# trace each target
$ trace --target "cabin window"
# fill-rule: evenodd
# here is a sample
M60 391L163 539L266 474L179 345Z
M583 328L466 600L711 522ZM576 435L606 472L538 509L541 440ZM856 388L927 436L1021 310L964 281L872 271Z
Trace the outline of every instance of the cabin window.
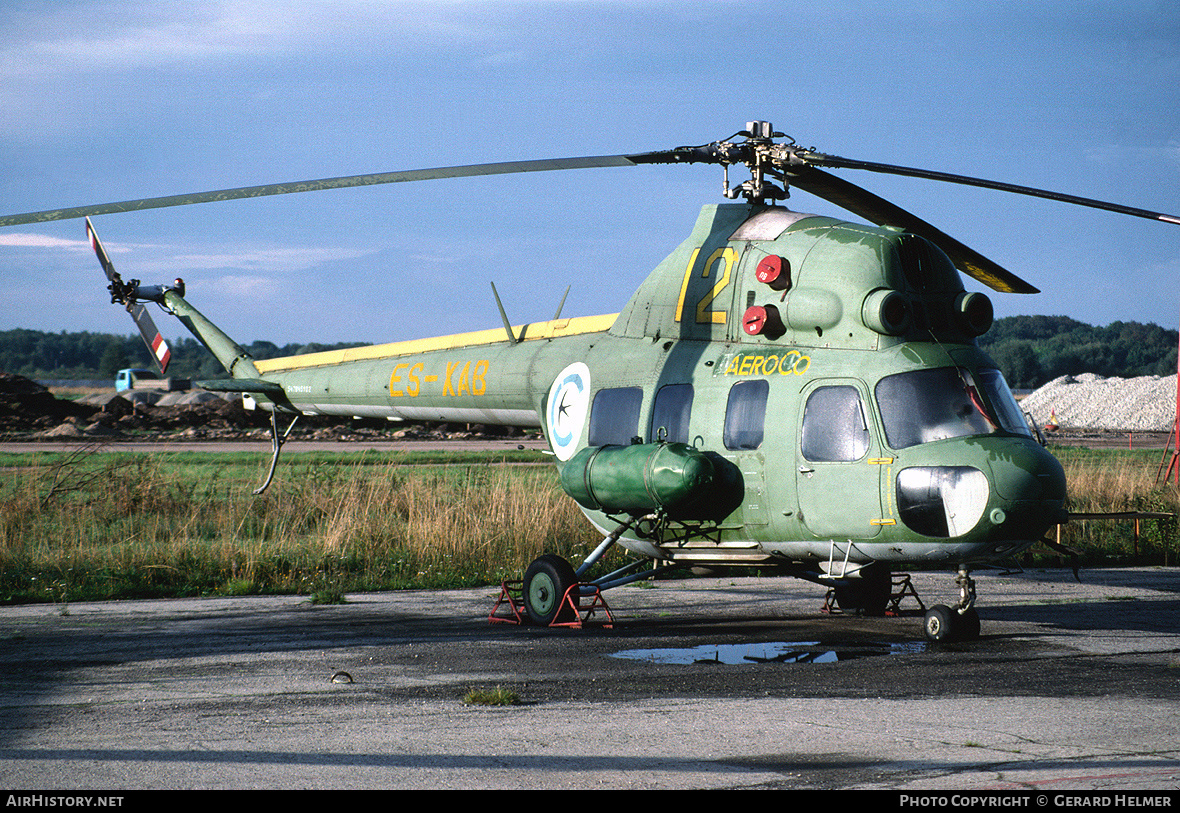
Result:
M723 439L725 448L733 450L758 449L763 441L767 399L769 388L768 382L764 379L738 381L731 389L728 398Z
M954 368L938 368L908 372L882 378L874 389L889 446L898 449L949 438L988 434L995 430L995 425L986 412L967 371Z
M867 453L869 444L869 431L863 403L857 389L852 386L842 385L819 387L808 397L804 412L801 447L803 455L808 461L825 462L848 462L861 459Z
M657 392L652 411L650 438L654 441L662 440L671 443L689 443L689 422L694 392L691 384L674 384L661 387Z
M592 404L589 429L588 443L592 446L619 445L628 445L638 433L638 422L643 393L640 387L625 387L600 390L595 396Z

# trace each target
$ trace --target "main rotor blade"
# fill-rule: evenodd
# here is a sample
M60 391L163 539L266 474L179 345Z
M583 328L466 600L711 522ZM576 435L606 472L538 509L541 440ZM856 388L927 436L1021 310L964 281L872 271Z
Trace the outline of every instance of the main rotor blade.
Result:
M616 155L494 163L400 171L265 185L159 197L30 213L0 216L0 227L78 218L89 216L284 194L382 184L487 175L625 166L633 166L640 161L624 155Z
M807 153L804 158L809 164L835 168L859 169L881 173L949 182L1037 197L1120 213L1180 225L1180 217L1133 207L1046 190L943 172L856 160L818 153Z
M122 281L112 263L89 219L90 218L86 218L86 229L88 238L110 283L122 285Z
M829 201L878 225L896 226L931 241L947 254L958 269L995 290L1008 293L1040 293L1037 288L955 239L909 212L856 185L811 166L792 167L789 177L791 185Z

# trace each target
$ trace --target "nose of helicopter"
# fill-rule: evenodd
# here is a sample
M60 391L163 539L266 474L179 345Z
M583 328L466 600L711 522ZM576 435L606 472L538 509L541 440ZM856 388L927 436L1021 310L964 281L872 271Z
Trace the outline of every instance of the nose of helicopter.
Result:
M1064 471L1059 460L1035 443L1014 441L998 444L992 449L988 463L991 483L999 505L992 510L991 521L997 525L1003 525L1019 538L1038 540L1051 526L1065 521L1068 515L1065 509L1066 483Z

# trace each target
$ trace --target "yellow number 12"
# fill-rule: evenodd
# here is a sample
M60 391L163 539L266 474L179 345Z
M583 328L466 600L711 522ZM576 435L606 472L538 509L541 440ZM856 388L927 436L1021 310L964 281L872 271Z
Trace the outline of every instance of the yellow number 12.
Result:
M732 269L738 257L737 252L732 248L726 247L715 250L704 264L701 270L702 279L708 279L712 268L719 260L725 264L720 277L710 291L699 300L695 308L695 321L699 324L726 324L726 311L708 309L730 282ZM688 263L683 280L675 318L677 322L681 321L685 297L700 248L696 248L693 252Z

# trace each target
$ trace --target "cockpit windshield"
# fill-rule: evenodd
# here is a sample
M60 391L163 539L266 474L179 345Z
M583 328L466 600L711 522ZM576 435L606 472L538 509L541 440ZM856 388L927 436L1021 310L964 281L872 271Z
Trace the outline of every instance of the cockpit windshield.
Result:
M993 433L998 430L1028 435L1028 431L1020 412L1001 374L995 369L981 369L978 375L983 388L983 397L971 373L963 368L948 367L913 371L886 377L876 384L875 393L889 445L898 449L943 439Z
M977 373L986 395L1000 424L1006 431L1031 437L1032 433L1022 411L1000 371L993 368L980 368Z

